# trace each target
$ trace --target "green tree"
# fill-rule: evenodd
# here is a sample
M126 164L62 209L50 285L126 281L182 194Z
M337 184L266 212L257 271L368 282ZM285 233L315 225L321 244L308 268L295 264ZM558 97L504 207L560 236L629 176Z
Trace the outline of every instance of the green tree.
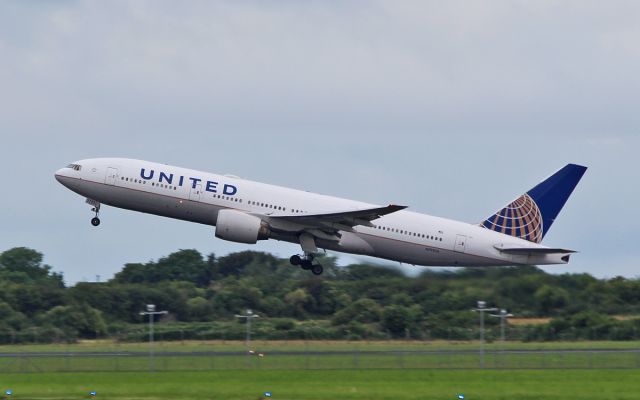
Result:
M0 279L20 283L36 282L41 285L50 284L60 287L64 287L62 274L58 273L52 272L50 266L42 264L43 258L42 254L34 250L24 247L18 247L6 251L0 254Z
M85 338L95 338L106 334L106 325L103 319L100 311L86 305L74 305L72 306L57 306L48 311L42 318L43 322L52 326L62 329L70 334L75 334Z
M402 306L393 305L384 308L382 314L382 324L385 330L391 333L392 337L404 337L411 323L410 312L407 308Z
M202 297L195 297L187 300L186 305L186 313L189 319L193 321L206 321L211 319L211 314L213 309L211 303L206 299Z
M165 281L189 281L200 287L204 287L209 284L214 274L215 266L215 257L211 254L206 262L202 255L196 250L191 249L189 250L182 250L173 253L166 257L160 258L157 262L125 264L124 269L115 275L114 281L118 283L155 283Z
M380 321L382 314L382 309L378 303L371 299L364 298L355 301L345 308L337 312L332 319L332 323L335 325L345 324L353 321L361 323L371 323Z
M568 303L569 295L567 291L561 288L548 285L543 285L535 292L534 297L538 304L538 308L541 315L550 315L563 307Z
M299 288L295 290L286 294L285 298L285 302L290 308L291 315L295 317L302 318L306 317L305 309L311 298L309 294L306 290L307 289Z

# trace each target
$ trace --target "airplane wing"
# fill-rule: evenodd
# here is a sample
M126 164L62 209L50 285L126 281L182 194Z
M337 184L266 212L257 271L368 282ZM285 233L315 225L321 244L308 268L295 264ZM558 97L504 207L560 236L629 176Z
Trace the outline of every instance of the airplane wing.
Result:
M407 208L406 206L392 205L384 207L378 207L374 208L330 213L295 215L273 216L268 216L270 225L274 228L289 232L294 231L306 231L317 237L331 240L335 240L339 239L338 231L344 231L353 232L353 227L359 225L373 227L372 221L381 217Z

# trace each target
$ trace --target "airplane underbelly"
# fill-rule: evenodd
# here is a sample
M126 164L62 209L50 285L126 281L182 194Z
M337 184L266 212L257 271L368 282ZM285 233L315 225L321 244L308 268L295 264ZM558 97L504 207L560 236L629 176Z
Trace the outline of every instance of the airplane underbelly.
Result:
M379 237L371 235L363 235L363 239L367 241L374 251L371 255L378 257L416 265L449 265L450 261L450 252L416 243L402 241Z
M415 265L428 266L476 266L481 267L485 266L506 265L510 263L500 260L457 251L444 249L417 243L396 240L369 235L359 235L373 248L373 253L368 253L367 255Z
M354 254L369 255L373 255L375 252L374 247L364 238L357 234L350 232L344 232L338 244L337 250Z
M73 190L82 195L98 201L104 204L125 209L162 216L194 222L210 225L214 226L219 208L207 203L197 202L184 199L117 186L106 185L93 182L85 181Z

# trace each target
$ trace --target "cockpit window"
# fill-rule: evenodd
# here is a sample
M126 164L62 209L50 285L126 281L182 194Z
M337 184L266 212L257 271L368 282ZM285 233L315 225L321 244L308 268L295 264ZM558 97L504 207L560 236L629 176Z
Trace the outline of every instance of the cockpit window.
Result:
M80 171L81 169L81 165L77 164L70 164L66 166L68 167L66 168L70 168L76 171Z

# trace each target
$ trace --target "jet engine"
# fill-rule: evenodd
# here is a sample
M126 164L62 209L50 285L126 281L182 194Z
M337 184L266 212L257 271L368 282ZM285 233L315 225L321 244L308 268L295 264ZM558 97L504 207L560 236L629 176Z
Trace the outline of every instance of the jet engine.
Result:
M216 237L225 240L242 243L250 244L254 244L259 240L267 240L270 235L270 229L268 224L257 217L240 211L227 209L218 211L215 234Z

